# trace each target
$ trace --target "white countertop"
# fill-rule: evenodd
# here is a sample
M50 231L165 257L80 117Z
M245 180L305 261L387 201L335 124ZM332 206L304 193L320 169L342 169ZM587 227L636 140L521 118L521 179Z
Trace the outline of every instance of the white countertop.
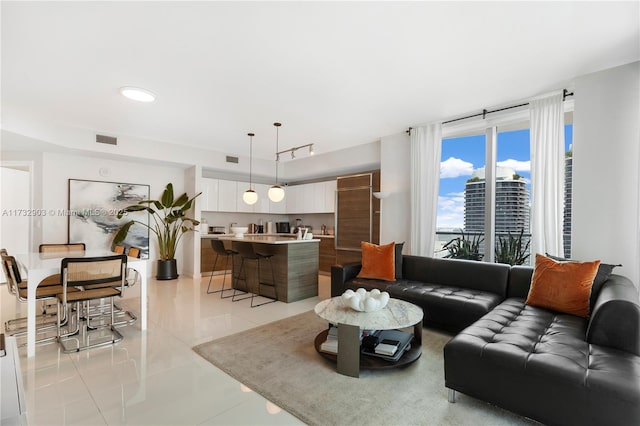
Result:
M250 242L270 244L283 244L306 243L320 242L320 239L314 239L300 240L293 238L289 236L267 235L265 234L245 234L245 236L241 238L236 237L232 235L219 237L219 239L223 240L243 242Z
M264 234L265 233L259 234L250 234L246 233L245 237L259 236L270 237L274 237L291 238L295 239L297 236L296 234L288 233ZM226 234L201 234L200 238L207 239L226 237L233 237L236 235L232 233L228 233ZM323 235L313 234L313 239L320 238L334 238L334 235Z

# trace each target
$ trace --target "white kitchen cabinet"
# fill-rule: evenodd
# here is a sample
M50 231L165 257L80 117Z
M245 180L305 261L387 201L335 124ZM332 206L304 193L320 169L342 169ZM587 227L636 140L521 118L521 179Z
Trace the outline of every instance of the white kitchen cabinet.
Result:
M303 201L302 212L305 213L317 213L316 207L317 209L315 198L316 200L316 191L318 187L317 183L299 185L302 186L302 203Z
M237 189L236 198L237 212L247 212L249 213L254 212L255 205L250 205L244 202L243 197L244 192L250 188L249 182L237 182ZM253 185L254 189L255 191L255 185Z
M287 201L286 210L288 214L298 214L303 213L303 190L302 185L288 186L286 190L286 195Z
M285 196L283 200L279 202L274 202L269 199L269 213L274 214L288 214L289 196L290 196L289 191L290 187L282 187L285 191ZM268 195L268 189L273 185L268 185L267 193Z
M321 213L325 212L326 208L325 204L325 182L311 183L313 191L308 191L314 195L311 201L312 210L311 213Z
M237 212L237 203L237 181L218 180L218 211L225 212Z
M287 188L287 206L286 213L291 214L295 214L332 213L335 211L335 193L337 185L336 181L332 180L300 185L291 186Z
M198 197L197 202L200 202L201 210L206 211L218 211L218 179L202 178L201 184L202 190L202 194Z
M254 184L254 189L258 195L258 200L254 206L254 212L257 213L266 213L266 214L270 213L270 201L268 197L268 190L270 187L270 185L262 184Z
M323 182L324 186L324 208L323 213L335 213L335 193L337 189L337 180L331 180Z
M335 213L335 193L337 185L335 180L290 186L285 187L285 197L281 202L275 203L269 200L268 191L271 185L263 184L253 184L253 189L258 193L258 201L253 205L249 205L244 202L242 197L244 192L249 188L250 183L208 178L202 178L202 194L198 199L202 211L237 212L245 212L271 214L298 214Z

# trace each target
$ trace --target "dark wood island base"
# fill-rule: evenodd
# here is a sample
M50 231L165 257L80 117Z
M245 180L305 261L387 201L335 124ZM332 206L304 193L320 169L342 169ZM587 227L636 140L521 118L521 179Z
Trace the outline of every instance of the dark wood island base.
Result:
M232 241L232 248L235 248L237 244L248 243L254 244L254 251L266 255L273 255L270 261L274 271L278 300L287 303L294 302L318 295L319 239L305 240L298 240L282 237L270 237L246 236L242 238L228 237L219 238ZM256 261L245 261L244 265L247 275L247 281L250 291L256 291L255 273L256 274ZM235 255L233 265L233 287L245 291L245 282L236 280L242 260L240 256ZM261 275L263 282L271 282L271 272L269 268L269 261L261 261ZM261 290L265 296L274 297L272 288L262 285Z

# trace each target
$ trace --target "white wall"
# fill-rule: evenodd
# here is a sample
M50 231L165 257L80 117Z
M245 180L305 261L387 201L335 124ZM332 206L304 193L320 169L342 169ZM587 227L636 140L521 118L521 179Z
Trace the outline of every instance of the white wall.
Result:
M322 154L318 154L294 160L283 161L280 170L280 182L294 182L298 181L370 170L377 169L380 164L380 142L376 141L371 143Z
M46 210L64 210L68 208L68 179L78 179L133 183L150 185L150 195L152 199L160 196L167 183L172 182L176 193L184 193L184 170L180 168L137 163L120 160L102 159L78 155L55 153L44 153L42 162L41 207ZM65 215L44 216L41 223L40 242L45 243L66 242L68 237L68 219ZM157 242L151 232L150 237L150 259L157 259ZM180 246L177 256L179 272L183 270L183 250ZM108 175L103 177L100 173L101 169L108 171ZM155 261L149 264L155 274Z
M381 172L381 191L392 193L388 198L381 200L381 228L380 243L384 244L392 242L406 242L403 252L409 254L410 226L410 154L410 136L405 132L399 134L383 137L380 144Z
M573 146L573 206L572 257L578 259L600 259L606 263L620 263L624 266L613 271L628 277L638 286L640 275L639 257L640 253L639 195L640 133L640 61L630 64L579 77L575 83L574 139Z
M21 169L3 162L0 168L0 183L1 187L0 198L1 223L0 226L0 246L8 251L8 253L13 255L21 253L25 253L29 251L30 222L28 214L22 213L30 210L31 178L30 171ZM0 269L0 283L5 281L4 271Z

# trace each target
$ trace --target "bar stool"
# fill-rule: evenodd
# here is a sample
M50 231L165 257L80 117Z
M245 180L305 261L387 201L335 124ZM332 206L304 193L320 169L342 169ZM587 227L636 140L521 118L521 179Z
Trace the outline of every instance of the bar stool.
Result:
M238 243L236 246L238 254L242 257L239 273L236 279L236 285L239 280L245 281L247 292L251 291L247 279L247 271L245 265L245 261L256 261L256 268L257 272L254 276L254 279L256 292L251 292L251 308L278 301L277 300L277 289L274 271L271 261L272 254L263 254L255 251L252 243ZM261 276L261 263L268 260L271 271L272 283L263 282ZM261 286L273 287L274 297L272 298L261 294ZM254 305L254 299L257 295L271 300ZM235 299L236 291L235 286L232 301L243 300L249 298L249 296L239 299ZM244 279L242 276L244 273Z
M207 294L221 293L221 298L228 298L234 296L224 296L224 291L227 290L231 290L231 288L225 289L225 285L226 277L228 269L228 263L230 258L232 259L234 255L239 254L234 250L228 249L224 246L224 242L218 239L211 239L211 246L216 255L213 265L207 290ZM225 271L224 271L222 287L220 290L210 291L210 288L216 264L217 264L219 256L225 256ZM232 264L233 266L233 259Z

